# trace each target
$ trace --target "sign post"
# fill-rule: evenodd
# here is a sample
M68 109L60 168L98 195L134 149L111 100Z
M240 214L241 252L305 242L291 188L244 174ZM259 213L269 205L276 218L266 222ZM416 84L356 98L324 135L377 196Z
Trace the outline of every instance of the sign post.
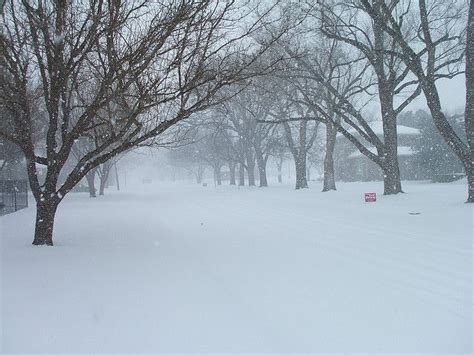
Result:
M367 192L369 193L365 193L365 202L376 202L376 193L372 192Z

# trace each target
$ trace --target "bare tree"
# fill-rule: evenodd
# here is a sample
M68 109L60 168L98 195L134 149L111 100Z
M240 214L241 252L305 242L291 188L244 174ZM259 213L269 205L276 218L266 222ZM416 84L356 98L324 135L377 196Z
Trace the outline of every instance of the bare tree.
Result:
M278 174L277 178L279 183L283 182L282 172L283 164L288 154L288 147L285 141L286 141L283 130L277 125L272 137L274 142L272 155L276 166Z
M72 155L75 159L75 160L79 161L84 154L89 150L93 149L93 140L91 136L85 136L77 139L73 147L72 151ZM90 170L85 176L88 186L89 193L89 197L94 198L96 197L95 179L97 170L97 167Z
M393 194L402 192L398 162L397 147L397 115L420 94L421 90L417 80L406 80L410 71L396 53L398 44L387 36L378 21L367 21L359 14L363 13L357 6L357 2L337 3L331 3L320 6L321 26L321 31L327 37L338 41L358 50L367 60L376 75L379 101L383 126L384 150L384 194ZM404 21L407 16L403 13L399 15L400 21ZM403 95L403 99L399 99Z
M113 164L114 166L114 161L111 159L99 165L96 169L97 174L99 178L99 196L103 196L105 192L105 188L108 187L108 181Z
M309 151L313 145L317 136L319 124L319 121L315 121L310 130L309 128L311 123L306 119L302 119L297 124L289 122L283 122L283 126L286 134L285 134L289 150L293 157L295 163L296 183L295 188L297 189L308 188L307 173L307 156ZM290 110L281 110L280 113L280 117L287 117L292 114ZM300 112L297 113L304 118L303 108L297 104L296 110ZM287 106L288 109L291 106Z
M273 94L278 93L278 99L269 114L273 119L267 120L262 120L259 122L277 123L282 125L284 130L288 149L293 157L295 165L296 181L295 185L296 189L308 188L307 175L307 156L317 137L319 124L321 120L309 114L309 108L304 103L301 97L301 92L294 89L295 77L291 75L290 77L283 75L284 81L279 77L273 77Z
M109 2L92 0L86 3L71 1L45 1L35 2L10 0L5 7L3 17L4 28L0 37L0 61L2 76L8 75L13 80L0 80L0 103L14 116L14 125L0 131L0 135L19 146L26 158L30 185L36 201L37 212L34 245L53 245L53 228L56 211L63 198L88 172L119 154L133 147L157 142L157 138L171 127L194 113L207 108L224 98L217 96L221 89L264 70L253 65L266 46L251 41L250 36L262 25L262 17L268 14L272 6L255 20L254 9L245 10L238 1L169 1L159 4L151 1ZM67 174L64 182L60 183L59 178L77 140L99 126L104 133L101 144L84 154ZM38 107L43 110L46 129L38 132L38 121L33 114ZM235 19L249 18L246 29L235 26ZM46 172L44 180L39 179L37 164L44 165ZM35 145L34 134L41 134L44 149ZM108 115L107 110L113 103L114 115Z
M207 120L206 125L207 129L212 130L219 134L221 143L218 150L220 159L226 162L229 167L230 177L230 184L235 186L237 169L238 167L239 186L245 186L245 170L247 170L247 156L244 151L248 148L248 144L245 143L244 137L239 134L239 130L234 127L227 117L226 113L229 107L223 104L211 110L210 119Z
M207 163L203 157L202 145L197 136L195 136L196 141L192 142L188 144L171 149L168 155L168 161L171 165L187 170L194 177L197 184L201 184L203 181L204 173L206 169Z
M334 175L332 154L333 148L331 141L335 143L336 131L340 133L349 141L365 156L380 167L384 171L387 164L385 158L386 149L383 141L369 125L373 118L364 114L363 108L374 94L368 90L373 86L372 76L369 70L370 66L362 55L340 49L336 41L325 38L320 31L319 20L315 22L312 16L308 16L315 8L310 2L307 8L298 4L292 7L292 11L287 12L288 16L298 18L302 12L307 21L302 21L300 26L294 27L278 40L277 47L285 52L289 57L283 62L288 64L278 73L278 77L284 79L300 95L295 95L290 99L296 104L305 107L304 114L293 112L288 115L275 115L272 120L265 122L282 123L304 120L321 122L329 126L329 132L326 165L327 169L326 182ZM392 192L385 180L384 189L388 194ZM334 180L327 186L334 186ZM272 33L272 28L266 27Z
M337 130L330 120L325 124L326 132L326 138L324 163L323 174L323 192L329 191L336 190L335 174L334 163L334 152L336 145ZM332 116L331 111L328 115Z
M425 97L435 125L447 143L463 164L468 180L468 197L467 202L474 202L474 139L473 134L474 128L472 76L473 28L472 14L474 5L470 2L453 0L447 1L435 0L427 2L426 0L410 1L396 1L388 3L381 0L359 0L360 5L368 16L383 29L389 38L397 44L397 50L395 54L402 60L419 82ZM465 128L467 143L454 131L442 109L440 98L436 82L441 78L451 78L459 74L464 54L466 52L466 89ZM413 14L409 21L405 21L398 15L402 13L408 13ZM416 37L409 37L405 34L410 27L414 28Z
M241 143L241 147L246 157L246 164L249 176L249 184L253 186L254 182L253 172L255 168L255 161L257 166L259 174L259 186L264 187L268 186L266 170L267 163L275 144L273 137L275 126L270 124L257 123L266 119L269 115L272 106L275 102L275 96L270 96L269 93L260 86L254 83L246 88L231 100L230 100L223 105L222 113L229 123L227 127L235 132L238 136Z
M309 42L299 48L293 43L293 49L287 41L280 44L291 57L296 59L298 66L294 68L285 76L301 94L296 100L299 104L308 106L311 110L311 114L307 113L303 116L296 116L286 119L291 121L304 119L320 121L333 127L353 144L365 156L380 167L384 173L384 194L390 194L400 192L400 179L396 163L387 158L387 151L393 148L396 141L396 131L387 129L392 139L383 139L376 134L369 123L374 120L363 112L363 107L373 94L369 92L369 88L373 86L370 73L370 64L365 63L365 58L359 55L349 54L337 46L332 38L328 44L324 45L324 38L317 37L323 44L316 44ZM356 101L362 101L357 107ZM393 119L389 127L393 128ZM387 175L389 169L393 174ZM408 98L403 105L408 104Z
M465 125L465 130L470 151L470 164L464 164L466 168L468 179L468 202L474 202L474 4L472 0L469 6L466 41L466 62L465 66L466 86L466 102L464 115Z

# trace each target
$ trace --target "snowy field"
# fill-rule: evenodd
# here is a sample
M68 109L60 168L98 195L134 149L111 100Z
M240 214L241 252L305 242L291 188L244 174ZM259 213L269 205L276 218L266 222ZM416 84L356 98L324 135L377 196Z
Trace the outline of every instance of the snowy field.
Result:
M1 246L1 352L100 352L385 352L472 353L472 266L473 206L463 203L466 196L466 183L434 184L404 182L405 195L380 197L376 203L363 203L363 193L369 191L382 192L382 183L339 184L338 192L320 193L320 182L303 191L295 191L291 185L273 186L268 188L206 187L182 184L146 185L91 200L84 194L71 194L60 207L55 228L55 247L33 247L34 207L0 218Z

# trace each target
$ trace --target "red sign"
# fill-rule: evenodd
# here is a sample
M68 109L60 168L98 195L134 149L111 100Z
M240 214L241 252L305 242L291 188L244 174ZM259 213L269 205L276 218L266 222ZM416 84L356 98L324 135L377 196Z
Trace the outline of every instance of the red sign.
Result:
M365 202L376 202L376 193L370 192L372 193L365 193Z

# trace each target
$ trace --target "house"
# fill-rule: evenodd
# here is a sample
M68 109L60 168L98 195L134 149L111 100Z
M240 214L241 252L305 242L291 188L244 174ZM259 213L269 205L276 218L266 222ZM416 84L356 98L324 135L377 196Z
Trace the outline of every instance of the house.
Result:
M348 181L362 181L383 180L383 173L379 166L373 162L359 151L356 147L341 134L338 134L334 157L335 157L335 172L337 180ZM419 129L401 125L397 125L398 143L398 156L401 179L413 180L418 178L417 174L418 170L417 164L412 148L416 139L420 137L421 133ZM382 122L375 122L370 125L375 134L383 141L383 129ZM362 141L371 152L376 153L375 147L371 147L369 143L362 139ZM355 130L348 131L354 134Z

